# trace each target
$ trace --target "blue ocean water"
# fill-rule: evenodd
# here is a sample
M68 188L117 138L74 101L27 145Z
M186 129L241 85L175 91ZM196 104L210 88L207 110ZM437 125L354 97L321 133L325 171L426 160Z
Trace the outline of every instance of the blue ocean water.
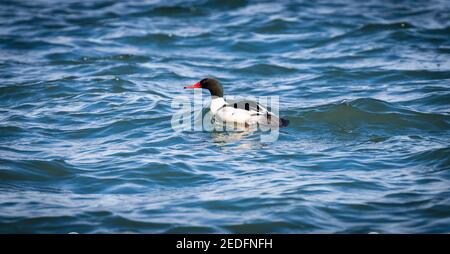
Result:
M444 1L169 1L4 1L0 1L0 233L328 233L450 233L450 1ZM278 142L262 143L258 133L243 135L215 132L174 132L170 125L174 110L170 105L175 96L193 94L182 88L208 76L219 79L228 95L280 96L280 115L290 120L290 126L281 129Z

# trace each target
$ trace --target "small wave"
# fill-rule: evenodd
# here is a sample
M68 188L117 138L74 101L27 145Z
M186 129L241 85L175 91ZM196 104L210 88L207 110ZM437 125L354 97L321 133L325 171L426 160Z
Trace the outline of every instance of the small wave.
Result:
M377 23L366 24L359 28L358 30L364 32L382 31L387 30L409 29L415 27L411 24L406 22L400 22L396 23L387 23L383 24Z
M143 55L125 54L118 54L107 56L95 57L97 56L85 56L79 57L79 55L71 52L57 52L53 53L46 54L46 58L51 62L51 64L57 65L61 65L65 66L70 65L93 64L104 62L109 62L113 63L113 62L136 63L144 63L150 61L149 57Z
M404 22L399 23L377 24L379 23L366 24L354 29L345 32L340 34L323 40L315 44L313 44L312 48L321 47L330 44L336 43L344 40L351 39L355 39L362 36L373 36L379 32L387 32L385 31L391 32L399 30L404 30L414 28L414 26L408 23Z
M337 127L344 127L348 129L355 129L361 127L372 129L380 129L391 132L413 129L428 131L448 131L450 128L450 116L441 114L427 113L418 112L403 108L384 101L370 98L361 98L351 101L347 101L319 106L317 107L305 109L293 119L293 125L301 126L305 124L324 124Z
M49 49L53 50L57 48L66 49L70 48L70 46L68 45L57 43L47 41L44 39L30 39L24 40L24 39L12 36L2 36L0 40L0 43L3 44L3 47L12 50L40 50L44 51Z
M257 75L268 76L288 74L295 73L296 69L291 68L283 66L272 64L252 64L254 65L247 66L239 69L238 71L243 73Z
M94 72L92 75L97 76L103 76L112 75L116 76L121 75L129 75L137 73L143 73L145 68L135 64L119 64L119 65L107 67Z
M60 159L38 160L22 160L15 162L5 159L0 159L2 162L2 168L0 171L0 175L1 179L6 180L38 181L53 180L57 178L62 179L69 177L75 173L79 172L77 168Z
M436 172L448 170L450 169L450 147L445 147L443 148L438 148L432 149L415 154L410 156L405 159L405 162L413 166L422 165L425 167L427 172Z
M294 27L297 25L297 21L288 20L280 18L274 18L276 19L272 19L267 22L262 24L254 30L256 31L254 32L263 33L284 33L284 34L292 30L290 29Z
M157 6L159 7L149 8L145 10L141 10L129 13L128 15L136 17L142 17L140 16L149 17L157 16L172 17L182 17L184 16L189 17L193 15L204 15L206 14L203 10L202 8L198 8L197 6Z
M145 46L157 44L162 46L168 43L176 42L177 41L181 39L182 38L178 36L170 33L154 33L152 34L138 35L134 35L124 36L117 38L113 38L113 40L116 40L121 42L125 44L138 45L147 45Z

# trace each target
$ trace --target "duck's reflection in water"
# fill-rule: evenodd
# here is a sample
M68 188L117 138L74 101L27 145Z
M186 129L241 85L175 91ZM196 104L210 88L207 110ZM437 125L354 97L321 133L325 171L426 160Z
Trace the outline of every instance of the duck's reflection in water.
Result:
M253 127L243 125L239 126L233 125L227 125L222 129L220 125L215 129L216 131L211 132L212 139L214 143L223 149L231 148L236 149L248 149L255 148L263 146L262 145L258 136L259 135L254 135L257 133L257 129Z

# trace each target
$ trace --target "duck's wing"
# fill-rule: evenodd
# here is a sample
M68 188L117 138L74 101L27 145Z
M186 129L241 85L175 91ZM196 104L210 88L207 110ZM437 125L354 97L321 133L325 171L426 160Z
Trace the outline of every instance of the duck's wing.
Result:
M251 100L242 100L228 99L226 100L227 104L227 107L233 107L238 109L242 109L248 111L253 115L268 115L266 114L275 115L267 109L267 107L261 104Z
M285 127L289 124L289 120L281 118L268 110L266 106L251 100L238 100L228 99L226 107L232 107L238 109L244 110L249 112L253 118L251 119L255 119L258 123L262 123L281 127Z

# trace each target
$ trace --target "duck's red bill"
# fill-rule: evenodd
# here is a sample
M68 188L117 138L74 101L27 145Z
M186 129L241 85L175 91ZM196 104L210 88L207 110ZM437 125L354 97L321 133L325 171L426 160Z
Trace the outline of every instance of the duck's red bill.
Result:
M184 89L200 88L201 88L200 82L198 82L193 85L191 86L185 86Z

